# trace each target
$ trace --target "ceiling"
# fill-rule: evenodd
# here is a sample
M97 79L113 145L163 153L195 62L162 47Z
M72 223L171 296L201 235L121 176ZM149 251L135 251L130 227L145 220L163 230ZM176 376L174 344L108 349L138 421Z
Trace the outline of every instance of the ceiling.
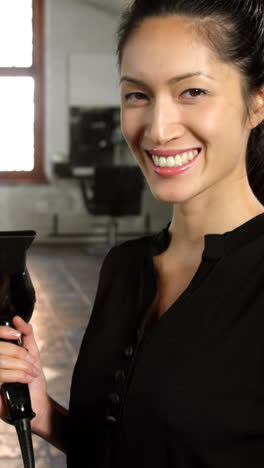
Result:
M119 15L124 9L129 2L129 0L86 0L86 3L97 8L105 11L112 14L117 14Z

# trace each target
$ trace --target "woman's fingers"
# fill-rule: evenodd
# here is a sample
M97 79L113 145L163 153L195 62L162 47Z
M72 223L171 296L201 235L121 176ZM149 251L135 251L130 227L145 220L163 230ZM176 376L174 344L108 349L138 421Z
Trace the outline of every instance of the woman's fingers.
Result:
M24 371L20 370L21 371L17 370L16 371L12 370L6 370L4 373L1 369L0 372L0 385L7 383L18 383L16 382L23 383L29 383L33 382L36 377Z
M23 340L27 340L29 343L36 347L32 326L26 322L20 317L16 315L13 319L13 322L14 328L5 326L0 326L0 339L4 339L9 340L13 339L15 340L23 336Z
M21 360L24 360L29 362L32 363L35 361L34 357L28 350L23 347L9 342L3 341L0 344L0 356L7 356Z
M40 373L39 371L33 363L27 360L20 360L9 356L3 355L0 354L0 382L3 381L1 377L5 376L6 371L13 370L11 371L17 372L15 371L26 373L31 375L34 377L38 376Z
M34 338L32 327L25 322L21 318L17 317L14 320L15 329L3 326L0 327L0 384L10 382L15 382L30 383L37 377L40 375L40 371L37 367L38 363L38 350ZM13 340L17 340L22 337L23 346L18 346ZM30 350L30 351L24 347L26 344Z
M39 357L39 351L35 341L33 329L31 325L23 320L21 317L17 316L16 315L13 319L13 324L16 330L21 333L23 346L24 347L29 350L32 355L35 359Z
M17 340L21 338L21 332L12 328L5 326L0 326L0 339L4 339L8 341L11 340Z
M16 315L13 319L13 323L15 328L22 334L27 336L31 334L32 334L32 328L30 324L24 321L21 317L17 316Z
M20 317L16 316L13 320L14 328L2 326L0 326L0 384L14 382L29 383L33 382L36 378L41 376L41 368L38 348L35 341L33 329L31 325L27 323ZM18 346L17 342L15 341L21 338L22 346Z
M14 345L10 343L2 342L0 349L0 384L4 383L17 382L27 383L31 382L40 375L40 371L34 364L34 359L28 351L21 347Z

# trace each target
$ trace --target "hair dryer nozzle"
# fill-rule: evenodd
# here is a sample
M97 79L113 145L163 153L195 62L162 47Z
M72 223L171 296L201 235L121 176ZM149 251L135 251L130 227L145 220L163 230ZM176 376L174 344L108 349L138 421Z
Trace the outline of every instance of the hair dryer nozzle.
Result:
M8 273L12 274L17 273L21 273L25 271L26 263L26 251L33 241L36 235L35 231L0 231L0 273Z
M35 303L35 292L30 277L26 268L26 252L37 234L33 231L10 231L0 232L0 324L12 326L12 319L14 315L18 315L28 322L31 317Z

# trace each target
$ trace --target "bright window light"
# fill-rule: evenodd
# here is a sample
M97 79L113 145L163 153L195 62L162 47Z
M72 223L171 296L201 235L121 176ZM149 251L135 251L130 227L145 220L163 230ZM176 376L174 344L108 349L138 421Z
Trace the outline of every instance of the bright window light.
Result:
M33 38L32 25L32 0L0 0L0 67L30 67L32 64Z
M0 77L0 126L1 130L0 143L0 171L32 171L34 167L34 79L30 77Z

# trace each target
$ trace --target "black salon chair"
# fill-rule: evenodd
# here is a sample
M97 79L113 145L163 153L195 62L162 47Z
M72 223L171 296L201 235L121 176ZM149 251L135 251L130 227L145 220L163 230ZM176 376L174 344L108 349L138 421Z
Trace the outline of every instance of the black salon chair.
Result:
M82 179L80 181L83 198L87 209L91 214L109 216L109 220L107 226L109 244L115 245L117 240L118 222L120 217L140 215L142 203L142 194L144 187L144 180L140 169L136 166L102 166L95 168L94 176L90 180Z

